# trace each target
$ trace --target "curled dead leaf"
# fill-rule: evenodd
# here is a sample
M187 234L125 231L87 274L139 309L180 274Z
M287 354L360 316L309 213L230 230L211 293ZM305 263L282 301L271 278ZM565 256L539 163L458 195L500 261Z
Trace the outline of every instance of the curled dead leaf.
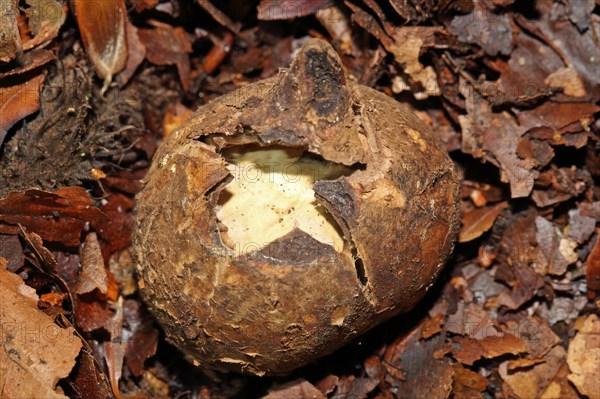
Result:
M472 210L463 215L462 223L463 223L462 227L459 233L459 242L468 242L477 238L490 229L501 212L508 207L508 202L502 202L496 205L477 208Z
M1 147L8 131L15 123L39 109L40 105L40 93L45 78L45 74L41 74L24 83L10 86L0 86L0 147Z
M126 9L124 0L89 2L71 0L71 6L74 11L83 43L86 49L87 54L96 72L104 81L103 92L107 89L114 75L125 67L127 59L126 24Z

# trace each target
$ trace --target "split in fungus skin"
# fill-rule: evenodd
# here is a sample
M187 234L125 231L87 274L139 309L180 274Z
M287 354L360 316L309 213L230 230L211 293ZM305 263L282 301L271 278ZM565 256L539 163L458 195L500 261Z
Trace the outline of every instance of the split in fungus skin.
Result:
M330 213L317 200L312 186L315 182L321 180L334 180L342 176L349 176L355 171L351 168L325 161L314 155L306 153L303 148L277 146L261 147L257 145L236 146L221 152L228 163L227 167L232 177L221 192L216 215L226 228L221 233L222 240L237 256L261 249L296 229L304 232L319 242L332 246L337 252L341 252L344 246L343 234L339 226Z
M414 308L432 285L452 251L460 224L458 175L439 137L406 107L382 93L358 83L346 75L340 59L328 42L308 39L288 69L271 78L248 84L238 91L220 97L203 106L160 145L137 199L134 244L139 275L145 283L140 295L163 328L168 341L198 361L205 368L261 375L285 374L330 353L386 320Z

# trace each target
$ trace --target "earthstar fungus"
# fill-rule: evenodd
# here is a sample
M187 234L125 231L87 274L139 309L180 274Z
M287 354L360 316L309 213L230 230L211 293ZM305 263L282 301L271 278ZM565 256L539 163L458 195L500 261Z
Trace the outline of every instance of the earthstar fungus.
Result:
M145 280L142 295L171 342L206 367L262 375L284 374L332 351L385 320L414 307L434 281L453 248L459 226L458 181L453 165L440 141L428 127L402 105L383 94L347 79L336 52L325 42L313 38L302 47L289 69L274 77L247 85L202 107L160 146L138 199L134 239L140 276Z

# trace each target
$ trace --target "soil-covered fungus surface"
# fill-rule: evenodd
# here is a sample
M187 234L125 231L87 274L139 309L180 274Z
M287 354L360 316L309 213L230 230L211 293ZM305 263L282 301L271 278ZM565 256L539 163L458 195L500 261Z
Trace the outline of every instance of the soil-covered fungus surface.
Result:
M0 398L265 398L269 399L532 398L600 399L599 299L600 285L600 2L596 0L293 0L116 0L95 2L66 0L12 0L3 2L0 29Z

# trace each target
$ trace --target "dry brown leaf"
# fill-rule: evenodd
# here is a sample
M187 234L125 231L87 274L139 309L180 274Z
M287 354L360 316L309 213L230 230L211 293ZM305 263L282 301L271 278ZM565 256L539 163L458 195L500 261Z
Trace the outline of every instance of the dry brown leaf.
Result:
M21 56L19 64L9 69L0 69L0 79L7 77L19 75L37 68L48 63L56 58L53 52L42 48L36 48L25 53Z
M401 76L395 77L393 92L399 92L410 89L418 99L424 99L431 95L439 95L440 91L435 70L430 66L424 66L419 59L422 51L435 45L435 35L440 33L444 30L438 27L418 26L411 27L407 26L395 26L384 21L382 26L369 14L359 7L346 0L345 4L353 11L352 20L377 38L388 52L392 53L396 61L402 66L405 73L421 87L411 89L410 82L405 82Z
M519 323L512 321L507 324L507 329L523 338L526 345L526 350L527 354L530 359L544 359L545 357L552 348L562 341L553 331L550 327L547 320L536 316L526 318L522 318Z
M132 235L133 217L132 210L135 202L129 197L119 193L113 193L106 197L107 202L99 209L109 217L97 227L98 236L103 240L103 250L104 254L111 254L118 250L128 247L131 243Z
M334 2L330 0L261 0L261 1L257 8L258 10L258 20L275 20L290 19L310 15L320 10L330 7Z
M532 267L541 275L549 274L558 276L562 275L566 272L569 265L577 261L577 254L574 250L577 246L576 242L569 238L563 238L558 228L550 221L542 217L538 216L535 221L536 227L536 238L539 250L537 253L537 258Z
M67 246L76 247L80 245L80 236L85 224L89 222L95 227L109 218L95 207L89 195L83 187L64 187L52 193L39 190L28 190L23 193L14 191L9 193L6 197L0 200L0 233L11 234L16 234L20 231L17 224L22 224L30 231L37 232L45 241L60 242Z
M66 11L62 4L54 0L27 0L26 2L29 7L24 11L27 16L29 31L33 34L33 38L24 42L22 47L26 50L36 47L57 37L59 31L66 19Z
M508 371L512 371L520 369L528 368L537 364L544 363L545 361L544 359L540 358L533 359L525 358L518 358L520 359L511 360L508 362L507 369Z
M494 67L501 75L494 85L498 92L491 94L498 97L498 103L505 101L525 104L536 99L551 95L550 89L545 85L544 80L550 73L564 66L560 57L549 47L527 34L518 34L513 36L515 46L507 62L499 59L494 62Z
M130 247L124 250L116 252L109 258L109 269L115 280L121 288L121 294L126 297L134 294L137 289L136 275L135 268L136 263L133 254L133 249Z
M395 27L390 34L394 43L385 48L394 54L396 61L404 68L404 72L421 85L422 91L415 93L415 98L422 99L432 95L439 95L440 91L437 81L437 75L434 69L430 66L425 66L418 60L423 50L434 45L434 36L439 29L438 27ZM394 85L398 87L398 83L394 81ZM397 93L399 89L392 89Z
M75 295L75 321L79 329L85 332L90 332L102 328L108 331L111 326L111 320L114 314L108 307L108 305L106 301L101 302L92 296L88 295L81 297Z
M108 279L100 246L96 233L92 232L87 235L83 246L80 252L81 263L82 267L77 286L75 290L77 294L85 294L91 292L97 288L102 294L106 294L108 290Z
M330 7L318 10L315 15L317 19L324 27L335 42L339 43L339 48L343 54L352 54L353 41L352 38L352 31L349 19L343 11L337 4Z
M138 29L138 37L147 50L146 57L152 63L158 65L176 65L182 86L186 91L189 86L190 76L190 62L188 53L192 52L192 46L188 34L180 27L173 27L169 25L160 23L155 23L155 29Z
M466 337L458 337L454 339L451 350L452 354L457 360L466 365L473 365L474 362L482 358L490 359L509 354L516 355L525 351L526 347L524 341L510 333L500 332L498 336L494 335L487 336L480 340L477 340Z
M496 14L486 7L486 1L474 1L474 7L470 14L462 15L458 15L453 18L448 27L449 31L457 36L460 41L468 43L477 43L488 54L494 56L499 54L508 55L511 53L513 46L512 26L508 14Z
M212 74L219 66L223 61L227 55L230 51L234 40L234 36L230 33L226 33L222 39L214 39L214 45L204 59L202 66L203 71L208 74Z
M594 233L596 222L594 218L585 215L585 210L581 206L577 209L573 209L569 210L569 220L568 237L574 239L577 243L582 244L586 242L591 236Z
M552 382L554 377L564 362L566 353L562 346L555 346L545 357L546 361L524 370L508 371L508 361L501 363L498 369L499 373L502 378L510 387L518 398L525 399L538 398L549 387Z
M508 207L508 202L502 202L498 204L481 208L477 208L468 212L463 215L462 227L459 234L459 242L468 242L479 237L493 226L496 219L504 209Z
M463 152L472 154L478 158L485 157L499 166L504 175L502 180L510 182L511 198L527 197L531 192L535 179L539 173L534 169L535 161L528 159L520 159L517 154L517 147L521 137L525 132L508 112L497 113L492 111L491 104L480 96L473 88L462 82L461 91L466 100L467 115L462 115L458 117L463 133L463 142L462 146ZM488 154L494 155L489 158Z
M219 23L225 27L236 33L239 32L241 26L240 22L235 22L231 20L232 19L216 7L208 0L197 0L200 6L206 11Z
M170 133L176 129L193 114L193 111L183 105L179 102L176 102L169 105L163 119L163 138L167 138Z
M45 74L41 74L24 83L11 86L0 86L0 147L1 147L8 131L15 123L39 109L40 105L40 93L45 78Z
M103 92L108 88L113 76L125 67L127 59L126 24L126 9L124 0L89 2L72 0L71 4L75 14L82 40L89 58L96 72L104 81Z
M491 334L489 333L496 333L499 324L483 309L478 305L471 303L465 306L464 302L460 302L455 313L451 314L447 319L445 326L446 331L456 334L468 336L475 339L482 339Z
M2 12L2 24L0 24L0 62L9 62L19 55L23 53L22 45L17 22L18 12L18 2L14 0L2 0L0 3L0 8ZM2 141L0 139L0 146Z
M122 375L122 369L125 351L125 343L122 342L123 310L123 299L121 296L116 304L116 311L113 317L110 321L110 325L108 328L111 339L110 341L105 343L104 346L105 351L104 356L107 364L109 380L115 397L119 399L121 398L119 387L119 381Z
M600 239L597 239L596 243L593 249L589 255L586 262L587 266L586 273L586 279L588 290L592 291L592 296L594 292L600 291Z
M78 364L71 376L65 382L79 398L102 399L114 399L111 388L103 371L102 367L89 351L84 348L78 361Z
M573 14L566 16L567 18L557 16L560 7L552 0L538 0L535 7L540 17L529 21L526 28L535 30L537 35L553 47L554 52L561 54L564 64L574 66L586 86L586 90L591 96L591 103L596 103L600 97L600 75L598 71L598 55L600 54L598 46L598 29L600 25L597 13L591 15L589 28L582 32L569 19L573 19ZM569 0L573 5L572 10L582 10L589 9L590 4L580 0ZM519 23L521 23L524 18L519 18Z
M127 61L124 69L119 74L117 78L120 86L124 86L128 82L144 59L146 55L146 49L140 40L138 35L138 31L136 27L128 21L126 21L126 28L127 48L128 52Z
M132 0L128 3L131 3L134 7L137 12L140 12L154 8L159 2L159 0Z
M56 386L59 380L69 375L82 346L81 340L75 335L73 327L64 329L55 324L52 318L37 309L38 298L34 289L29 287L16 275L4 270L0 270L0 323L2 327L0 339L0 390L3 398L66 398Z
M488 382L486 378L475 372L462 366L461 364L457 363L453 365L454 372L453 385L453 391L454 397L463 399L482 398L482 393L487 388Z
M567 144L561 142L565 137L556 137L557 134L563 135L570 132L579 132L594 122L594 114L600 111L600 107L591 103L576 102L568 103L549 101L531 110L515 110L520 126L527 130L544 128L548 131L547 135L537 135L553 144Z
M388 372L384 379L397 387L398 391L403 393L403 397L410 398L419 398L442 399L447 398L451 392L454 371L447 358L435 358L435 352L441 349L444 344L444 337L438 335L427 340L421 340L423 323L405 336L402 336L390 345L385 352L383 362ZM419 384L414 383L419 380Z
M584 97L588 94L585 89L584 83L573 66L568 66L557 70L546 77L544 83L552 88L562 88L565 94L574 97Z
M159 333L154 324L153 320L140 303L140 301L129 299L124 301L123 308L124 320L123 335L126 345L124 357L128 367L135 376L139 376L143 374L145 361L156 353L158 343Z
M328 375L322 378L314 384L316 388L318 388L325 396L333 392L338 384L339 380L338 376L332 374L328 374Z
M326 399L326 396L313 385L309 382L303 379L297 379L272 388L267 395L262 398L265 399L288 399L292 398L299 399Z
M568 350L567 361L571 374L567 377L576 387L581 394L587 396L591 399L600 399L600 380L598 377L600 374L600 320L597 315L591 314L583 321L583 325L577 334L571 341Z
M557 168L555 164L551 164L549 169L541 173L537 182L540 183L540 189L533 189L532 198L536 205L541 208L557 204L568 200L581 194L589 187L593 184L591 176L587 170L572 167L568 168Z
M18 236L14 235L4 235L0 234L0 257L3 257L8 263L7 269L12 272L18 271L24 264L25 258L23 250Z
M445 315L442 313L436 313L435 315L431 316L423 322L423 325L421 339L427 339L437 334L441 331L445 319Z
M68 296L68 293L61 293L49 292L51 293L46 293L41 295L40 297L40 301L49 306L57 306L61 307L64 299Z
M578 399L581 397L568 379L569 369L565 360L562 364L558 371L553 377L551 382L543 392L540 397L540 399Z

